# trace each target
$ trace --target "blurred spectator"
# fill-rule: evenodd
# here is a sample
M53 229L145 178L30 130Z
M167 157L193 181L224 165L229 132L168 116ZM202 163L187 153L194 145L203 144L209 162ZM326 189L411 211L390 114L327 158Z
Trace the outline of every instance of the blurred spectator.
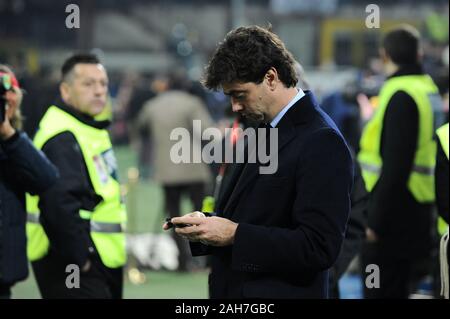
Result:
M449 38L449 6L447 2L446 4L439 7L429 12L425 17L424 36L429 39L436 44L443 45L448 44Z
M147 78L143 77L141 79L137 84L129 103L124 116L131 145L137 152L138 156L138 160L139 176L145 179L151 176L150 169L150 165L152 160L153 148L150 137L150 133L146 130L138 130L133 127L145 103L157 94L167 90L167 80L163 77L159 76L151 80Z
M141 78L140 74L134 71L126 71L122 76L118 88L117 94L114 99L113 110L112 108L114 121L112 124L111 131L113 142L117 144L127 144L129 141L129 139L126 121L126 117L127 111L130 106L130 103L134 94L135 89Z
M186 92L186 80L178 75L172 75L168 91L161 93L146 103L136 119L137 129L149 132L154 148L154 179L162 185L165 198L165 210L170 217L180 216L180 207L182 196L187 194L192 202L194 210L201 210L206 186L211 180L210 172L208 166L203 163L176 163L170 158L172 146L176 143L170 140L171 133L174 129L183 128L189 130L191 138L186 146L192 153L201 148L201 135L195 135L202 133L193 131L193 120L200 120L203 129L210 127L214 124L205 106L200 99ZM174 236L179 252L179 271L189 271L192 267L192 259L187 242L178 236Z
M323 109L334 121L352 149L357 150L360 136L360 114L356 98L358 91L357 86L355 82L347 84L343 92L335 92L325 97L321 104Z
M34 136L38 126L38 124L49 105L54 104L58 95L59 69L42 68L39 73L24 79L24 86L26 90L26 98L23 103L23 113L26 120L24 124L24 131L30 136Z
M4 65L0 65L0 89L2 96L0 96L0 106L5 112L0 113L5 118L0 118L0 299L10 298L10 288L17 282L25 279L28 275L28 269L26 239L26 223L27 217L25 207L25 192L39 194L47 190L57 180L57 170L47 159L42 152L37 151L25 133L20 132L22 121L19 107L22 99L22 94L19 84L11 70ZM6 76L10 81L2 81ZM5 82L8 87L4 87Z

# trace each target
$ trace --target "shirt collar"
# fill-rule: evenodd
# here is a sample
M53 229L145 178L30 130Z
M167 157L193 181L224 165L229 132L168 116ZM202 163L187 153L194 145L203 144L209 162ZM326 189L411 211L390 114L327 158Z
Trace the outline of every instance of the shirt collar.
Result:
M276 116L270 123L270 124L272 128L276 127L287 111L297 102L303 97L305 96L305 95L304 91L300 88L298 88L298 92L296 96L289 102L289 104L284 107Z

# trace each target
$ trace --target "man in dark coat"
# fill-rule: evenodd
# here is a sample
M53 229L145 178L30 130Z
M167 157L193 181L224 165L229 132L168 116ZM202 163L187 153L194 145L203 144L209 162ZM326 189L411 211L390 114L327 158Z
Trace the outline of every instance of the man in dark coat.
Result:
M352 159L348 148L342 136L332 121L318 106L311 92L295 88L297 80L294 68L294 59L279 38L270 31L256 26L239 28L231 32L219 46L207 68L205 86L211 89L222 88L225 94L230 95L233 110L247 117L261 122L257 137L258 143L252 143L250 137L245 148L250 156L243 162L233 164L231 180L215 208L217 216L206 218L197 213L172 219L176 232L193 242L191 248L194 255L212 253L212 272L209 279L210 298L326 298L328 294L328 270L336 260L342 243L350 206L350 194L352 186ZM257 144L264 145L265 134L260 134L261 130L268 134L271 153L269 165L264 166ZM251 161L251 155L258 153L258 161ZM178 224L189 224L182 228Z

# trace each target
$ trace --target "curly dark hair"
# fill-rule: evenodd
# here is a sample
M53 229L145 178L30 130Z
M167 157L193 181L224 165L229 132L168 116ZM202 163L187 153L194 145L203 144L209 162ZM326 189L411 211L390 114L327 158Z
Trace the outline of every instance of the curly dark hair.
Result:
M262 82L264 77L268 70L272 67L276 69L280 79L286 87L295 87L297 83L297 79L294 67L295 61L292 55L286 48L284 44L277 35L267 29L257 26L250 26L246 27L240 27L229 32L223 41L218 46L206 69L203 81L204 86L210 89L216 90L225 84L236 82L252 82L258 84Z

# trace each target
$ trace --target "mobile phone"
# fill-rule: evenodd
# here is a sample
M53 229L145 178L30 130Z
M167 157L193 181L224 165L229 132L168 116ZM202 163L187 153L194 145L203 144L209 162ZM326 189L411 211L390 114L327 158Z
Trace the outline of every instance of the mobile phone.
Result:
M193 225L187 224L174 224L171 222L172 218L166 218L165 220L169 228L182 228L190 226L192 226ZM217 216L216 215L216 213L212 212L201 212L207 217Z
M166 218L166 222L170 230L170 228L182 228L187 227L192 225L186 224L175 224L171 222L172 218Z

